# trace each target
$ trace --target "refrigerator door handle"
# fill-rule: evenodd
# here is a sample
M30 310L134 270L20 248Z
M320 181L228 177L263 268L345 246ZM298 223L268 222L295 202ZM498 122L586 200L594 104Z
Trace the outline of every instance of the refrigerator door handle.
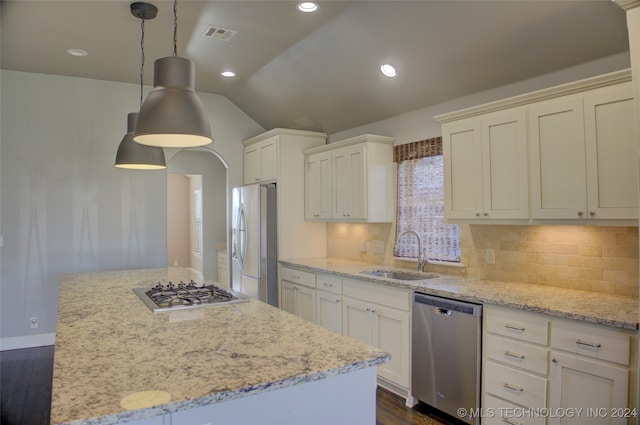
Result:
M246 257L247 242L246 219L244 208L241 208L238 219L238 233L239 249L238 256L241 269L244 265Z

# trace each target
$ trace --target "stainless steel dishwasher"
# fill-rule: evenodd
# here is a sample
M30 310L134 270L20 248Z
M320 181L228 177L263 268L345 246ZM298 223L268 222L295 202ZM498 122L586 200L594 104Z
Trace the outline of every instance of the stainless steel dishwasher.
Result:
M482 305L468 303L414 292L412 320L412 393L415 398L448 414L470 424L480 423L471 411L480 407L481 327ZM460 416L462 409L467 412L467 416Z

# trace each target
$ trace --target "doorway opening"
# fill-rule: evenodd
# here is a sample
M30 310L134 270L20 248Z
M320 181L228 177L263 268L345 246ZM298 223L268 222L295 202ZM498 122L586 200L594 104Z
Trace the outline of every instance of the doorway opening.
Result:
M207 148L188 148L179 151L168 160L167 167L167 266L171 267L175 266L189 268L201 273L206 280L220 283L224 288L228 281L228 268L219 259L227 259L227 242L229 237L228 216L228 167L225 161L215 152Z
M167 222L171 224L167 226L167 254L168 266L191 268L199 273L203 273L202 266L203 242L203 208L202 174L185 174L167 173Z

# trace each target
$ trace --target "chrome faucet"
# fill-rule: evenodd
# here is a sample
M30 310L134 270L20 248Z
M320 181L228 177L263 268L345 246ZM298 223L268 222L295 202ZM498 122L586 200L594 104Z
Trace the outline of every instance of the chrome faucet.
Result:
M420 236L416 231L412 230L405 230L398 235L398 239L399 239L406 234L411 234L415 236L418 242L418 248L419 252L418 259L417 269L419 272L423 272L426 265L428 261L424 252L422 244L422 240Z

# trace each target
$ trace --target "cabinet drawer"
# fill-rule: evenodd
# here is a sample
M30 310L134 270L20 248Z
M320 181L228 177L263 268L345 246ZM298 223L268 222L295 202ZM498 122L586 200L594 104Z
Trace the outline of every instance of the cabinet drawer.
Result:
M629 365L630 353L630 335L603 328L599 326L575 322L563 321L557 321L553 320L551 328L551 346L560 350L567 351L572 353L607 361L618 363L624 365Z
M547 350L545 348L530 344L517 340L506 338L491 334L486 334L485 348L487 357L494 360L544 375L547 373Z
M333 276L325 275L321 274L316 276L316 285L317 289L323 290L337 294L342 294L342 280Z
M389 307L406 311L410 311L411 296L411 292L407 290L398 289L369 282L345 279L343 282L343 295Z
M484 384L484 391L506 400L527 407L538 408L542 408L546 407L546 379L523 372L510 367L500 365L491 361L485 361Z
M315 274L299 270L282 267L281 270L281 279L300 284L301 285L313 288L316 286Z
M548 319L542 315L523 311L491 306L485 306L485 323L487 332L490 332L516 339L542 345L547 345L548 337Z
M484 400L484 404L483 409L485 416L482 421L483 424L488 425L545 425L545 419L543 416L539 417L529 417L533 415L527 415L528 411L519 406L500 399L486 393Z

